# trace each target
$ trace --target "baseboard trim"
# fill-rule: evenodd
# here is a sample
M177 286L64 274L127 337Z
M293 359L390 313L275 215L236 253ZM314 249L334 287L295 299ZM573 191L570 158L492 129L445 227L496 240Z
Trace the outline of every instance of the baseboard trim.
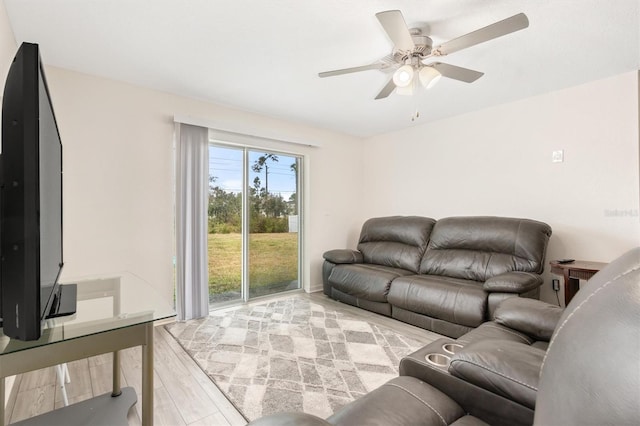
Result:
M317 284L319 285L313 285L309 287L308 293L315 293L323 291L323 285L321 284Z

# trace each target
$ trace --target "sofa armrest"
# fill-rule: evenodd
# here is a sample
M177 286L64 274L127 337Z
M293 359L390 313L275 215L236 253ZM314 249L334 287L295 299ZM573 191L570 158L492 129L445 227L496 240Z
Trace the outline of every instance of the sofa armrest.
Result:
M265 416L251 422L246 426L331 426L331 424L325 420L313 415L299 412L293 412L289 413L279 413Z
M507 341L485 340L472 343L466 346L452 357L448 369L451 374L468 382L519 403L531 409L535 407L539 376L545 351L522 343Z
M501 302L494 314L494 321L497 323L526 334L539 340L549 341L558 322L564 310L563 308L539 300L524 298L512 297Z
M524 293L536 289L544 282L540 275L527 272L508 272L490 278L486 280L483 286L485 291L490 292Z
M363 256L361 252L353 250L347 249L336 249L328 251L323 254L324 259L335 264L340 264L363 263Z

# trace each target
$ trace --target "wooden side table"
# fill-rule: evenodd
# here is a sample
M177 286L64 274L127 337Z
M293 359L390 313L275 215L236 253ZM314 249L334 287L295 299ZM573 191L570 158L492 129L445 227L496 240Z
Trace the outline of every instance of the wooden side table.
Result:
M561 264L556 261L550 261L551 273L561 275L564 277L564 294L565 306L567 306L570 301L579 289L579 279L587 280L589 279L608 264L607 263L599 262L575 260L574 262Z

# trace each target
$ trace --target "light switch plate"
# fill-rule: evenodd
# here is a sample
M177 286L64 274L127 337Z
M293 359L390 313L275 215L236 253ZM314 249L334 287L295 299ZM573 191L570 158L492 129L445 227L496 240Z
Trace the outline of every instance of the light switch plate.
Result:
M557 150L552 152L552 162L556 163L561 162L563 162L564 157L563 152L563 150Z

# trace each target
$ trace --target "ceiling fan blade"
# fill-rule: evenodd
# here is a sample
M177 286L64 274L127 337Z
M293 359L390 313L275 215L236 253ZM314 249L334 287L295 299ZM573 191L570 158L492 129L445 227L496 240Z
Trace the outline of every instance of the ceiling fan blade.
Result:
M465 68L444 63L437 62L428 65L431 66L441 73L445 77L461 81L468 83L472 83L484 75L484 73L469 69Z
M377 13L376 16L382 26L397 49L401 51L412 51L416 48L413 40L402 14L399 10L391 10Z
M322 78L327 77L345 74L363 71L375 69L382 69L387 67L389 65L382 63L377 62L372 64L342 69L337 70L322 72L317 75Z
M395 83L393 82L393 78L391 78L387 84L385 86L378 94L375 98L375 100L382 99L387 97L393 92L396 87Z
M527 16L523 13L520 13L477 30L449 41L433 49L436 56L445 55L497 38L508 34L528 27L529 23Z

